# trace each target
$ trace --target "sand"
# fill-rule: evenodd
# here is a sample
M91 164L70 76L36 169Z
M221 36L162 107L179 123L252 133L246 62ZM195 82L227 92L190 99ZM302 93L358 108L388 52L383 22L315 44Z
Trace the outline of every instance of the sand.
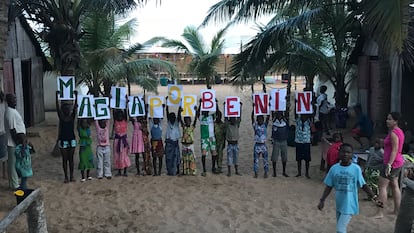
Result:
M260 161L260 171L258 180L253 178L252 139L253 134L250 120L251 106L250 87L244 91L225 85L213 86L221 103L226 95L239 95L244 103L241 131L239 164L242 176L213 175L209 169L207 177L197 176L172 177L166 176L165 162L162 175L158 177L148 176L135 176L135 165L129 168L130 177L116 177L111 180L94 180L83 183L79 182L80 172L76 170L78 158L77 150L75 154L75 174L77 182L63 185L63 172L61 168L61 158L50 156L57 134L57 117L55 112L46 112L46 121L28 130L33 137L29 137L38 151L33 157L34 177L29 179L28 184L30 188L40 188L43 193L49 232L215 232L314 232L322 233L335 232L335 211L334 192L327 198L324 211L319 211L316 207L324 188L322 183L323 173L319 171L319 165L321 150L320 146L312 146L311 180L303 176L298 178L292 177L296 174L295 149L289 146L288 157L288 173L291 177L286 178L281 175L281 163L278 164L278 177L264 179L262 161ZM360 189L360 215L353 217L349 226L349 232L384 233L392 232L395 220L395 216L387 215L381 220L372 219L375 209L373 203L363 200L367 195ZM0 179L0 217L5 215L16 205L12 190L7 188L7 180ZM22 216L10 227L7 232L27 232L26 218ZM205 86L183 86L186 93L197 94ZM195 135L195 153L200 156L199 128L197 124ZM159 87L160 95L165 95L167 87ZM345 130L345 141L353 143L350 138ZM197 156L197 167L201 169L201 159ZM207 158L207 167L211 168L211 158ZM140 92L140 88L134 88L132 94ZM130 158L134 162L134 154Z

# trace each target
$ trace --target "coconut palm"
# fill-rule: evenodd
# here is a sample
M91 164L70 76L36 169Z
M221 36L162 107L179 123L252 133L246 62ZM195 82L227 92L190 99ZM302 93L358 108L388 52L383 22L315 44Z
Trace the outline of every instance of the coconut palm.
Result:
M263 29L246 46L248 61L250 67L256 67L261 64L267 69L285 70L289 69L297 74L306 76L312 79L317 74L330 80L335 88L336 92L336 101L339 106L347 106L348 101L346 90L347 84L345 78L349 68L347 60L354 47L358 35L352 33L355 29L353 22L358 22L343 0L341 4L326 4L326 1L290 1L283 4L279 1L273 1L269 9L264 6L270 1L246 1L248 5L240 9L233 20L237 21L246 16L255 18L259 12L276 14ZM224 0L212 7L206 21L210 18L223 12L229 2L241 2L239 1ZM249 4L256 4L262 2L255 11L248 9ZM246 65L239 62L239 66ZM261 11L262 7L267 9Z
M176 73L175 67L172 63L158 59L145 58L143 59L138 59L134 57L136 52L146 47L141 44L136 44L126 48L125 47L129 39L134 32L137 25L135 19L130 20L118 26L118 24L114 14L110 14L99 12L93 12L83 20L82 25L84 34L80 41L82 62L77 75L79 81L85 82L89 86L91 94L98 95L101 93L108 96L110 88L114 83L121 81L127 82L129 87L131 81L141 86L148 91L157 91L158 81L153 68L163 68L175 78ZM103 85L104 91L100 90Z
M211 42L209 47L206 46L202 37L202 36L196 28L192 26L187 26L184 30L182 36L185 42L178 40L174 40L163 38L153 38L151 42L162 41L162 47L174 48L183 51L192 56L192 60L189 66L189 71L197 76L198 78L205 79L207 88L211 88L211 80L217 72L215 67L219 60L219 58L222 53L224 45L224 36L227 29L222 29L216 33Z
M79 67L80 61L80 50L79 41L83 34L80 22L89 12L96 10L103 12L107 12L124 13L146 2L145 0L134 1L134 0L44 0L13 0L12 3L16 11L13 13L23 15L29 20L38 24L42 40L46 42L49 46L50 53L56 67L62 75L75 75L75 70Z

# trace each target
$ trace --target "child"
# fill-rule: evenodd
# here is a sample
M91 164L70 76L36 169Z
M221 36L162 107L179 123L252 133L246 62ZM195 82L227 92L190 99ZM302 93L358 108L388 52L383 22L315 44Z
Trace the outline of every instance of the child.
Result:
M222 115L221 111L217 110L216 113L216 119L214 125L214 130L216 142L217 155L216 159L217 165L217 169L215 169L214 173L218 174L222 173L222 168L223 152L225 145L226 135L226 127L223 121L222 120Z
M234 165L235 167L235 174L241 176L241 174L238 170L238 161L239 149L238 145L239 135L239 130L241 119L241 115L240 113L240 117L231 117L227 119L226 119L225 123L226 127L226 132L225 134L227 142L227 165L228 169L227 176L230 177L231 175L231 166Z
M181 122L181 111L182 110L178 109L177 117L174 112L169 112L169 108L170 107L166 106L167 121L167 127L165 137L165 151L166 161L167 175L172 176L179 174L180 160L179 140L181 136L181 134L179 126L179 122Z
M151 151L151 144L149 138L149 133L148 129L147 116L145 115L142 119L141 123L142 137L143 137L144 151L143 158L144 156L144 168L146 175L151 175L152 173Z
M311 122L308 116L306 115L301 115L296 121L295 141L296 143L296 154L297 168L298 172L296 176L296 177L300 177L301 175L302 160L305 160L306 169L306 173L305 175L309 180L310 178L309 173L309 169L311 158L311 153L310 149L311 143Z
M359 166L351 162L353 151L353 147L349 144L345 143L341 145L339 152L340 163L335 164L330 170L325 178L324 182L326 185L325 189L318 205L319 210L323 210L325 200L333 188L335 188L336 210L336 217L337 221L336 228L336 232L347 232L346 228L353 215L359 214L358 199L358 187L361 187L375 202L380 208L384 204L377 200L377 196L372 191L366 184Z
M405 186L402 197L401 202L401 206L396 219L395 228L394 233L408 233L413 232L414 212L413 210L414 206L414 168L406 168L404 172L404 177L402 181Z
M161 175L162 165L162 160L164 153L164 149L162 139L162 129L160 121L160 118L155 118L151 119L150 117L151 138L151 149L152 153L153 161L154 176L158 176ZM158 160L158 172L157 169L157 158Z
M343 138L341 133L336 132L336 133L333 134L333 142L330 146L327 152L326 158L327 168L326 173L328 173L330 168L335 164L339 162L339 149L343 142Z
M254 178L258 178L258 166L260 154L263 158L264 170L265 171L264 175L264 179L268 177L268 152L266 144L267 136L267 128L270 116L268 115L266 116L266 120L264 120L264 115L258 115L255 122L254 115L254 103L253 105L253 109L251 115L252 124L254 131L254 139L255 143L254 148Z
M201 98L200 100L198 110L196 116L197 118L200 117L200 128L201 140L202 163L203 167L203 172L200 174L205 177L206 175L206 156L210 153L212 157L212 169L213 173L215 171L216 151L216 141L214 131L214 118L215 114L210 114L209 111L202 111L200 116L201 104Z
M146 164L146 159L143 153L144 153L144 148L143 133L142 124L143 118L144 117L140 116L135 118L134 117L130 118L130 120L133 126L132 140L131 143L131 152L129 153L135 154L135 160L136 168L137 170L136 175L140 176L139 160L139 156L142 155L143 159L143 171L145 170Z
M90 168L94 168L93 159L93 154L91 146L91 134L89 124L87 119L80 119L78 122L79 146L80 144L79 153L79 162L78 169L81 170L81 182L85 182L87 177L88 180L92 180L92 177L90 175ZM85 176L85 169L86 170L86 178Z
M183 133L181 143L182 141L182 164L183 170L182 174L185 175L196 175L196 165L194 151L194 132L196 125L197 118L195 118L193 123L191 126L191 117L187 116L185 116L183 122L181 122ZM180 111L182 111L181 106L179 110Z
M287 142L289 129L288 126L287 119L284 117L282 112L278 111L279 112L275 112L273 120L272 131L273 146L272 155L272 159L271 157L273 168L273 177L277 177L276 170L276 164L280 153L282 162L283 170L283 176L288 177L289 177L287 173L286 174L287 154Z
M378 184L380 172L381 169L383 169L383 157L384 153L383 146L383 139L379 138L375 138L374 146L369 149L369 154L365 167L366 167L364 172L365 174L367 185L375 192L373 193L378 193Z
M99 121L95 121L95 126L97 138L97 144L96 153L97 163L96 161L97 169L97 177L98 179L102 179L104 175L107 179L112 179L111 166L111 161L110 156L111 154L109 138L109 131L108 127L109 123L109 120L97 120Z
M16 161L15 167L18 175L21 179L21 182L19 188L23 189L27 189L27 178L33 176L33 173L31 163L31 157L30 152L34 152L33 145L29 142L27 142L26 135L22 133L18 133L20 134L16 134L16 147L15 151Z
M75 151L76 143L75 135L74 130L74 124L77 108L77 93L78 92L74 91L75 95L75 100L74 105L68 102L64 103L60 106L58 98L59 92L58 90L56 93L56 108L59 120L59 131L58 142L62 159L64 175L65 176L64 183L68 183L70 178L70 182L76 182L73 175L74 165L74 161L73 156ZM69 172L70 176L68 178L68 162L69 164Z
M115 134L114 141L114 161L115 169L118 169L118 172L116 176L121 176L121 171L123 168L123 176L128 176L127 169L131 164L130 160L128 156L129 146L127 139L127 124L128 126L127 118L127 114L126 109L122 110L117 108L114 113L114 130Z

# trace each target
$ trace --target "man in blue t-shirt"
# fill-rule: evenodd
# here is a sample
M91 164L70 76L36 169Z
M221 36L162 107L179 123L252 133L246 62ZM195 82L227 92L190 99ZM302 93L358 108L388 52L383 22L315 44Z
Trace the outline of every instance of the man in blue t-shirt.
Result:
M353 147L349 144L345 143L340 146L339 155L340 162L331 167L324 181L326 187L318 205L319 210L323 209L325 200L333 188L335 188L336 214L337 221L336 230L337 233L346 233L347 226L353 215L357 215L359 213L358 198L358 188L362 188L372 199L379 207L383 207L383 203L377 200L377 196L372 191L366 184L360 168L357 164L352 163Z

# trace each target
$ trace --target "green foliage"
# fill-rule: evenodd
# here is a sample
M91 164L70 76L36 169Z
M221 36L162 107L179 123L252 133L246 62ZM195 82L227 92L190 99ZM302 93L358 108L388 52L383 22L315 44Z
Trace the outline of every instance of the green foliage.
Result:
M108 86L114 83L121 82L126 82L129 86L132 81L147 90L156 92L158 80L154 72L154 68L162 68L174 77L176 76L176 71L174 65L166 61L155 59L138 59L134 58L136 52L145 48L145 45L139 44L135 44L128 48L122 48L127 44L129 37L134 33L134 29L137 20L133 19L118 26L114 14L109 14L101 12L92 12L82 23L85 33L80 42L82 54L82 60L80 68L77 75L80 81L86 82L90 89L92 94L97 95L102 94L101 85ZM109 95L106 92L107 87L104 87L104 95Z
M212 79L216 73L215 66L219 60L219 58L222 53L224 45L224 37L226 29L220 30L213 38L210 44L210 47L206 47L202 36L196 28L191 26L189 26L184 29L182 36L185 41L174 40L158 37L151 40L152 43L157 43L155 42L161 41L163 47L175 48L178 51L183 51L188 54L192 55L192 60L189 66L189 72L193 73L198 77L206 80L207 87L209 87Z

